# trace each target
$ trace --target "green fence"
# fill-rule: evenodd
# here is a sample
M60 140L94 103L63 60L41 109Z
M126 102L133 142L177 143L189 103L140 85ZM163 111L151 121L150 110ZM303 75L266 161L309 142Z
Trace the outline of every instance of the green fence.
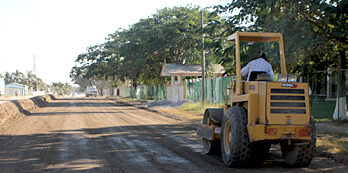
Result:
M315 86L317 87L312 87L313 91L311 97L311 114L316 118L323 118L332 119L332 116L335 109L336 103L337 95L336 91L337 87L334 82L331 81L322 85L320 85L311 81L309 86ZM136 98L140 99L161 100L166 99L166 84L160 84L158 85L142 85L138 86L136 91L132 91L131 87L121 87L120 92L121 97L127 97L136 96ZM229 77L217 78L207 78L205 87L206 99L207 103L220 104L225 103L225 88L229 86L231 80L235 80L235 76L227 76ZM202 98L202 81L200 77L195 79L185 79L184 86L185 99L191 100L195 102L201 102ZM348 104L348 81L347 79L345 84L346 100ZM336 78L329 76L325 73L323 76L324 81L328 81ZM227 92L227 100L230 105L230 92ZM346 103L346 109L348 110L348 106ZM348 71L346 75L348 79Z
M138 99L156 100L161 100L166 99L166 85L164 84L159 84L157 85L141 85L137 87L136 94L135 94Z
M136 91L129 87L121 87L121 93L120 93L122 97L130 97L134 96L138 99L157 100L161 100L166 99L166 84L160 84L156 85L141 85L137 87ZM206 101L209 103L219 104L225 102L225 88L229 86L231 80L236 78L231 76L220 78L207 78L205 87L206 97ZM202 99L202 81L200 77L196 79L186 79L185 82L184 93L185 91L185 99L191 100L195 102L200 102ZM228 101L230 101L230 96L228 91Z
M141 85L137 87L136 91L129 87L120 87L120 91L121 91L120 95L123 97L130 97L134 96L138 99L157 100L161 100L166 99L166 84L159 84L157 85ZM209 103L219 104L225 102L225 88L229 86L230 80L235 79L235 77L229 76L228 77L218 78L207 78L205 87L206 97L206 101ZM200 102L202 99L202 81L200 77L195 79L186 79L184 88L185 98L191 100L195 102ZM228 91L228 101L230 101L230 96Z
M229 86L231 80L236 78L233 76L227 76L229 77L217 78L207 78L205 81L205 85L206 101L209 103L219 104L220 103L225 103L225 88ZM200 79L189 79L185 81L185 98L191 100L195 102L198 102L202 100L202 80ZM228 101L230 101L230 96L228 91L227 93Z

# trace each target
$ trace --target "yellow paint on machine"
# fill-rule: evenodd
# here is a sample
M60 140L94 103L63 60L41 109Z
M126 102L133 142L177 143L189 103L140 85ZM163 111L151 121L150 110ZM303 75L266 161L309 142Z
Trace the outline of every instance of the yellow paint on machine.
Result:
M265 125L255 124L253 125L248 125L248 129L250 140L251 141L268 140L283 139L304 140L310 140L310 133L311 127L307 125Z
M308 90L308 83L287 83L271 82L267 84L267 101L266 105L267 109L266 115L267 115L268 124L283 124L300 125L302 124L309 125L310 117L309 101ZM272 89L275 90L275 89L287 91L297 91L300 93L272 93ZM271 111L273 110L279 110L277 111L287 110L292 111L298 113L276 113ZM282 103L286 106L272 106L271 103ZM292 107L289 107L289 104L300 104L305 106L303 107L296 106ZM276 97L284 100L276 100L271 97ZM302 109L303 113L297 111ZM285 99L288 97L290 99Z
M288 139L301 140L307 140L311 138L307 136L303 137L296 135L297 129L306 128L310 125L310 111L309 106L308 83L290 83L255 81L242 81L242 95L236 94L237 87L236 89L237 81L231 81L231 100L232 106L243 106L248 112L248 127L250 140L253 141L271 139L285 139L284 133L294 134ZM265 132L270 125L278 132L275 136Z

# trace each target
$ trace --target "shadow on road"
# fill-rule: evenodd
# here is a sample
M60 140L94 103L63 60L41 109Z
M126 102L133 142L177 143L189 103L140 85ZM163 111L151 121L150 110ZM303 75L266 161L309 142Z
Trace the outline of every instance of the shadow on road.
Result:
M121 107L121 105L118 105L114 103L108 102L88 102L87 100L83 101L71 100L73 101L63 102L51 102L47 103L45 107L68 107L72 106L79 107L106 107L110 106L117 107Z
M103 97L57 97L53 100L65 100L69 101L74 100L85 100L83 101L92 100L105 100L105 98Z
M333 164L322 158L315 158L309 168L288 168L280 161L267 162L259 167L238 169L225 167L222 162L220 156L203 155L199 153L201 147L197 138L194 133L195 130L193 124L178 124L174 125L150 125L128 126L121 126L98 128L90 128L52 131L47 134L15 135L0 135L0 167L3 172L36 172L45 171L62 172L66 171L71 172L135 172L222 172L229 172L233 171L242 172L289 172L337 171L345 171L348 167L341 167Z
M220 155L204 155L200 154L201 148L200 140L196 135L194 124L174 124L156 125L154 121L154 125L131 125L117 126L94 128L74 128L71 123L68 130L52 130L45 133L22 135L8 135L0 134L0 172L113 172L261 172L316 172L323 171L346 172L347 166L334 163L323 157L315 157L308 168L289 168L285 166L281 159L279 148L273 147L268 157L272 161L267 161L263 164L256 167L252 165L248 168L229 168L225 167L221 159ZM58 98L57 100L47 103L45 107L91 107L82 112L83 109L78 109L74 112L69 112L66 110L59 112L60 109L50 112L36 112L30 114L30 116L69 115L69 114L80 115L89 114L92 118L85 121L90 124L86 127L98 127L98 124L93 124L93 115L108 114L112 115L117 114L123 122L131 124L137 123L142 124L141 119L137 122L133 122L127 119L127 114L121 111L134 110L139 110L138 108L122 105L118 105L109 101L99 101L93 102L86 98ZM113 119L108 117L104 120L117 121L117 119ZM90 100L100 100L97 97ZM73 116L79 122L78 116ZM70 122L63 122L67 124Z

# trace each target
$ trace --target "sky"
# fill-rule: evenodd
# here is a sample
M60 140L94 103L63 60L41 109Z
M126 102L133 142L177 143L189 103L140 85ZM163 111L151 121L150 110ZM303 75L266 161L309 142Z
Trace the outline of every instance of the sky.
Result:
M10 72L18 70L25 73L29 71L33 71L33 61L35 56L37 76L44 80L45 83L50 84L53 82L71 82L69 75L71 68L76 64L74 61L79 54L86 52L86 48L104 42L107 36L115 31L119 28L125 28L137 22L142 18L146 18L156 13L156 11L165 7L184 6L190 4L205 7L220 4L226 4L229 0L0 0L0 74L4 75L5 71Z

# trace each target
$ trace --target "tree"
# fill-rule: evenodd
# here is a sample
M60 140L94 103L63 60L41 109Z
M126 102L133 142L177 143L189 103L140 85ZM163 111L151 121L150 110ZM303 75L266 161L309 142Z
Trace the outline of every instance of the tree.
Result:
M52 83L52 84L51 88L53 92L55 92L59 95L70 95L72 92L73 87L68 83L56 82L58 83Z
M227 19L229 26L234 26L234 30L277 32L283 33L287 58L287 62L290 72L300 74L305 76L313 71L320 71L325 70L329 67L336 67L337 69L347 69L347 58L346 58L348 46L347 47L348 39L348 19L347 14L348 2L343 0L332 0L328 1L318 0L296 0L292 1L282 0L271 0L267 1L255 0L233 0L225 6L216 6L215 9L220 13L225 12L234 14ZM345 79L342 70L339 73L340 80L339 87L339 97L344 97L344 87Z
M105 43L88 48L88 53L80 54L76 60L78 64L72 69L71 74L73 80L79 77L90 79L108 80L115 84L119 80L123 82L126 80L130 80L134 90L139 84L162 83L167 81L159 76L162 64L160 63L177 63L181 64L194 63L200 63L200 11L199 7L175 7L173 8L165 8L148 18L142 19L128 29L121 29L110 35ZM204 14L206 21L210 24L207 29L206 44L213 44L213 35L217 32L210 29L219 18L216 14L211 13L205 10ZM216 57L212 50L207 49L208 61L215 61Z
M13 78L13 82L19 83L23 83L24 82L24 78L25 78L23 73L21 72L17 69L15 72L11 73L12 78L11 76L12 80Z
M5 77L4 75L5 83L6 84L8 84L12 82L13 81L9 72L5 72Z

